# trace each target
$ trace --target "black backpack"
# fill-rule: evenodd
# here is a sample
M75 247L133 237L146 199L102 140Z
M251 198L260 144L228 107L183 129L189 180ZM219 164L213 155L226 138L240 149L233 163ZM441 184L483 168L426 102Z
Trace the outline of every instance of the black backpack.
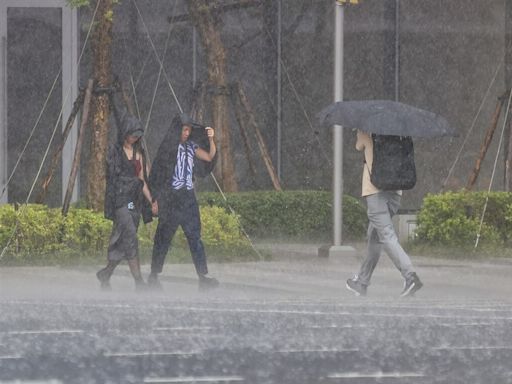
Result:
M373 150L373 160L372 169L370 173L370 179L373 185L381 190L405 190L412 189L416 183L416 171L414 159L414 151L412 138L409 136L397 136L372 134Z

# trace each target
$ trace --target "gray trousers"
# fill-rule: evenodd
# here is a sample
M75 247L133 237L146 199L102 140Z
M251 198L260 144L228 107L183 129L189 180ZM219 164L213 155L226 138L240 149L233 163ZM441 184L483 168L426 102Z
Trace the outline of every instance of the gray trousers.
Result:
M381 250L385 251L405 279L414 271L410 258L399 243L397 236L392 223L392 218L397 212L400 206L401 195L393 191L381 191L377 193L367 196L367 213L369 221L367 236L368 236L367 254L360 268L358 275L358 279L362 284L369 285L374 270L380 258Z
M140 213L135 210L130 210L126 207L116 208L113 228L110 238L107 257L109 261L120 261L124 259L129 260L138 256L138 246L137 231L140 219Z

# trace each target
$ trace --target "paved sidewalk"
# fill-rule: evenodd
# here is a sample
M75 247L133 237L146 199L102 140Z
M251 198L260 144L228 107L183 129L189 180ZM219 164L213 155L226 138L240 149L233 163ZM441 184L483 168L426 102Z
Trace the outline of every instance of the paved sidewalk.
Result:
M506 262L467 262L411 256L425 285L413 298L399 298L403 280L385 255L377 269L367 297L354 297L345 287L345 281L358 268L362 254L332 258L318 258L316 244L258 244L261 249L274 255L272 262L210 263L210 270L221 282L221 287L212 291L199 291L192 264L166 264L162 276L163 291L136 293L126 264L121 265L112 277L112 292L101 292L94 273L101 265L82 268L34 267L0 268L0 383L48 381L58 384L107 383L157 383L224 382L279 384L407 382L413 384L511 383L512 337L512 265ZM146 277L150 266L146 264L143 268Z
M192 264L166 264L161 278L165 291L149 294L155 297L164 297L172 299L199 299L220 297L241 300L291 299L346 300L355 299L345 287L345 280L357 271L364 249L364 244L354 246L359 250L357 255L329 258L319 258L316 253L320 244L295 244L258 244L259 248L273 255L273 261L217 264L210 263L210 273L221 281L221 287L217 290L206 293L198 291L195 273ZM113 292L100 292L95 275L96 267L65 268L53 267L0 267L0 299L26 299L59 297L63 299L116 298L130 296L147 299L147 295L136 295L127 265L123 264L116 271L112 279ZM436 258L412 256L413 262L425 286L414 300L462 300L481 299L510 301L512 289L512 264L506 260L485 262L475 261L445 260ZM384 254L376 269L372 283L368 290L369 300L398 298L403 282L400 275ZM143 273L145 278L149 271L149 265L143 265Z

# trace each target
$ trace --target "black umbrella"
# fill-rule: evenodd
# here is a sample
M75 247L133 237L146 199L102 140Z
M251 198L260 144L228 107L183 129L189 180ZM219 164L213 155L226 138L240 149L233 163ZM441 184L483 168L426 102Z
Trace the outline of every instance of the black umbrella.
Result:
M403 103L386 100L363 100L359 101L346 101L334 103L325 108L317 115L322 125L340 125L347 128L356 128L366 132L384 135L409 136L418 137L453 136L456 134L444 118L431 112L414 107Z

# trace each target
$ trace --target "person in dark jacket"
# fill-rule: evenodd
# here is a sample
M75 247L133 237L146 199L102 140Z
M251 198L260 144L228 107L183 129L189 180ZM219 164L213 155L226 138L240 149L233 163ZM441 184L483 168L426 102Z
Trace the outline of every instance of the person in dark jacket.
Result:
M216 150L214 139L214 129L197 124L186 113L175 117L167 134L160 146L154 161L149 180L153 197L157 204L159 220L155 235L152 255L151 272L148 278L148 284L153 287L161 289L158 274L162 272L164 261L174 235L180 225L186 236L198 278L200 288L216 287L219 283L216 279L208 275L208 271L205 251L201 238L201 225L199 209L194 190L193 180L195 175L204 176L210 172L215 164Z
M141 215L146 223L152 220L153 210L156 214L156 204L152 204L152 197L146 181L148 172L145 155L140 142L143 134L142 124L138 119L125 113L119 125L118 141L110 146L107 155L107 173L105 203L105 217L113 221L113 228L108 247L108 262L105 268L98 271L96 275L103 289L110 289L110 278L114 270L122 260L126 260L135 281L136 290L145 286L141 273L139 260L137 231Z

